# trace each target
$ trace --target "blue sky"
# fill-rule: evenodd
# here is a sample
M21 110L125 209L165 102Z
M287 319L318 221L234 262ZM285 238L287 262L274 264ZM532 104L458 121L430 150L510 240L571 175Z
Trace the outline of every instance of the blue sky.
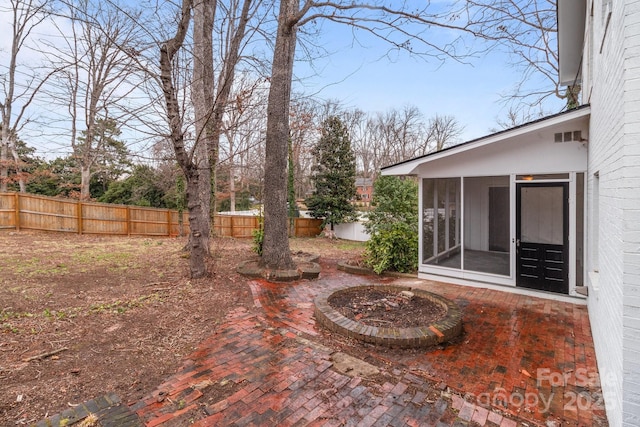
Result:
M296 62L295 74L303 80L297 85L307 94L318 91L317 96L326 99L338 99L346 106L359 108L366 112L380 112L409 105L417 106L427 119L437 114L454 116L465 128L461 140L468 140L486 135L498 127L496 120L506 116L508 109L501 101L501 94L511 93L511 89L519 80L519 72L509 65L508 56L503 52L496 51L474 58L467 59L465 64L450 60L442 63L434 59L427 61L404 54L396 56L393 61L383 56L389 49L384 42L365 37L360 39L364 47L353 44L351 32L333 25L324 28L319 41L331 54L314 62L314 67L320 74L312 70L306 63ZM563 103L554 99L545 105L547 113L557 113L562 109ZM434 40L443 35L438 30L434 30Z
M347 107L356 107L366 112L381 112L410 105L418 107L426 120L438 114L454 116L464 128L462 141L486 135L497 126L496 119L506 117L507 109L501 101L500 94L508 93L518 79L518 71L509 66L507 55L496 51L490 54L469 59L467 64L448 60L444 63L432 59L427 61L404 54L396 55L391 59L385 56L389 49L387 44L377 39L360 34L355 44L350 27L324 22L319 30L319 38L314 41L326 50L324 58L314 59L313 71L304 61L297 61L294 72L302 79L293 87L298 91L325 99L337 99ZM61 145L52 145L50 139L42 139L40 130L36 129L28 139L37 149L60 155ZM428 35L430 41L439 42L452 38L452 33L432 27ZM561 110L563 102L557 101L546 105L546 113L555 113ZM10 39L0 39L0 59L4 59L9 47ZM21 55L21 63L37 63L31 51L25 50ZM38 34L48 34L56 32L45 23L38 30ZM300 43L298 49L299 56L304 55L304 45ZM6 13L0 17L8 19Z

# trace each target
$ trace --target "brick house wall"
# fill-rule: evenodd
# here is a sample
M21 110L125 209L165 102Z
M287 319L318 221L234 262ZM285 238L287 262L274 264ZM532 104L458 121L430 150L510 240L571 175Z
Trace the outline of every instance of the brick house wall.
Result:
M356 178L356 182L357 204L364 206L370 206L372 198L373 190L373 180L370 178L362 178L358 177L360 178Z
M589 137L588 196L587 220L588 230L589 314L609 421L612 426L640 426L640 0L588 0L583 69L583 103L591 103L591 117Z
M623 10L616 12L624 16L623 27L625 56L624 65L623 101L625 122L624 129L624 171L621 186L624 203L623 226L623 244L622 253L624 265L623 290L623 424L627 426L640 426L640 0L628 1Z

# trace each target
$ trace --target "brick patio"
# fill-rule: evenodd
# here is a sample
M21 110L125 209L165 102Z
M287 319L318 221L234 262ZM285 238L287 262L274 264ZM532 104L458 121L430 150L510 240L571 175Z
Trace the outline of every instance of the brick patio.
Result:
M190 425L192 417L198 426L292 425L333 426L347 425L374 426L432 425L445 426L484 425L491 426L544 425L570 425L591 426L606 425L586 307L582 305L558 302L503 292L417 280L356 276L336 270L335 263L323 261L321 279L280 284L254 280L249 282L255 307L238 307L214 335L204 340L176 374L139 402L130 402L131 408L148 427ZM457 302L463 312L465 334L460 341L431 350L383 351L377 347L363 346L357 356L379 368L374 381L336 370L337 352L328 340L322 340L313 315L313 300L320 292L350 284L382 283L407 285L438 293ZM202 389L215 387L226 394L216 401L207 401Z

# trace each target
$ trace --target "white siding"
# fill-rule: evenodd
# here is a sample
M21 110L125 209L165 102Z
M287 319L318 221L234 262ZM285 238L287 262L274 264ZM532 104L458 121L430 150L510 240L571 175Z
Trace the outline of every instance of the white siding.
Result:
M355 241L367 241L371 238L368 233L366 233L364 226L362 222L356 222L352 223L334 224L334 230L336 237L341 239Z
M597 247L591 247L589 253L589 271L599 270L599 287L590 289L589 310L597 356L609 421L612 426L640 426L640 176L640 84L640 0L612 1L612 16L605 38L603 25L607 19L601 15L601 0L595 0L591 50L589 56L593 61L589 78L592 89L589 101L592 109L589 138L589 230L591 236L598 236ZM599 175L597 207L593 206L596 171ZM594 212L599 215L594 222Z
M415 167L413 172L421 177L434 178L468 176L499 176L513 174L547 174L573 172L582 172L586 168L588 148L582 142L574 141L559 143L554 143L554 133L580 130L585 138L588 138L588 116L575 119L554 127L549 127L542 130L535 129L512 138L508 138L485 145L474 147L462 152L458 152L453 155L439 158L430 159Z
M461 144L442 151L423 156L382 169L382 175L416 175L429 178L436 178L470 176L496 176L514 174L542 174L566 172L582 172L586 170L588 151L585 142L588 138L590 108L584 107L548 117L541 120ZM582 141L573 140L555 144L555 133L581 131Z

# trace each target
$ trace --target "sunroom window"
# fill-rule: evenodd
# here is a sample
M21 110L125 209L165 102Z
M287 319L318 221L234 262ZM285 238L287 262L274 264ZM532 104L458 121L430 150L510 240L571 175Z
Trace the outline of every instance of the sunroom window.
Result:
M461 268L460 248L461 238L460 225L461 183L460 178L439 178L435 179L423 179L422 213L423 241L423 263L458 269Z
M464 261L463 270L474 271L509 276L510 272L510 180L509 176L489 176L487 177L472 177L464 178Z

